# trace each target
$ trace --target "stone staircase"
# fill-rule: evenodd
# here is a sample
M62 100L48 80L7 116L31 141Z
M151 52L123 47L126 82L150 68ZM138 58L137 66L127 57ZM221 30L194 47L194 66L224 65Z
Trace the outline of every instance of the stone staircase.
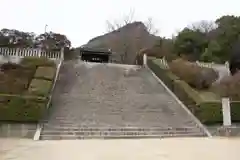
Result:
M99 138L138 138L161 137L182 137L207 136L204 131L192 118L158 82L147 69L137 67L137 66L109 64L85 63L81 61L71 61L64 63L60 71L59 79L53 95L52 105L49 111L48 119L46 119L40 138L41 140L72 139Z
M133 128L129 127L115 128L86 128L74 127L70 125L66 125L64 126L50 126L45 128L44 137L43 135L42 139L47 140L62 140L83 139L89 139L96 138L100 139L119 138L157 138L176 137L201 137L206 135L202 133L201 129L195 128Z

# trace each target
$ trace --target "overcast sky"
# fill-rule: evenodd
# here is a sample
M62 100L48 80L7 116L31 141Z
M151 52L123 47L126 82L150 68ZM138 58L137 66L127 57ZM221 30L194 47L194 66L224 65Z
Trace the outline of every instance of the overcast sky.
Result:
M130 10L134 10L134 19L144 21L149 17L152 17L155 27L160 30L159 35L169 37L177 31L194 22L202 20L213 20L223 15L229 14L240 15L240 0L174 0L96 0L0 0L1 9L0 10L1 19L0 28L5 28L16 29L24 31L31 31L37 33L43 33L44 31L45 24L49 24L46 30L65 34L72 42L72 46L79 46L86 43L90 39L96 36L106 33L106 21L108 20L112 21L116 19L121 19L124 15L128 14Z

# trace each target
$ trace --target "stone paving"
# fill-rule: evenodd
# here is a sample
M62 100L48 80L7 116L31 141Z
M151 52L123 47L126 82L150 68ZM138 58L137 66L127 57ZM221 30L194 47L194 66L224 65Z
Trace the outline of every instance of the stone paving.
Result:
M102 128L109 129L134 128L135 130L140 129L146 129L153 128L174 131L180 128L187 128L194 134L203 136L204 134L189 115L165 89L151 74L147 69L129 65L106 64L88 63L80 61L71 61L63 64L53 97L52 105L49 116L42 132L42 138L46 137L50 134L65 134L75 136L76 139L77 130L85 128L96 129ZM180 134L184 134L182 131ZM51 139L51 137L45 139Z
M163 139L147 139L125 140L73 140L65 141L67 140L57 141L39 141L11 139L0 139L0 159L3 160L71 160L239 160L240 155L239 151L240 139L214 138L167 138Z

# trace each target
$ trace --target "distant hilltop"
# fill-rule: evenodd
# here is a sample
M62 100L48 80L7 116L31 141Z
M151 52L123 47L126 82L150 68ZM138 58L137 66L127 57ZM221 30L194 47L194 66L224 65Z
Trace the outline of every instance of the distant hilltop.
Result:
M139 51L144 48L148 48L153 46L159 38L158 36L155 36L149 33L144 23L140 22L134 22L126 25L118 29L100 36L98 36L92 39L86 44L80 47L84 47L98 49L111 49L115 55L114 56L116 57L116 61L118 61L127 64L134 64L136 56Z

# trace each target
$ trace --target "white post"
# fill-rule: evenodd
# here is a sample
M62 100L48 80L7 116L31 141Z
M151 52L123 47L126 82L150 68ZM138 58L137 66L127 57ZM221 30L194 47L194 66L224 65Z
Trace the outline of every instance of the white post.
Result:
M40 59L41 55L42 49L38 49L38 56Z
M147 64L147 55L145 53L143 56L143 64L146 68Z
M60 56L61 60L64 60L64 48L62 47L60 52Z
M214 64L214 62L211 63L211 68L213 68Z
M19 52L19 48L16 48L15 51L15 55L19 58L20 57Z
M231 115L230 102L229 98L224 97L223 99L222 97L222 107L223 119L223 123L224 127L227 126L231 126Z
M229 64L227 60L225 63L225 67L228 68L229 68Z

